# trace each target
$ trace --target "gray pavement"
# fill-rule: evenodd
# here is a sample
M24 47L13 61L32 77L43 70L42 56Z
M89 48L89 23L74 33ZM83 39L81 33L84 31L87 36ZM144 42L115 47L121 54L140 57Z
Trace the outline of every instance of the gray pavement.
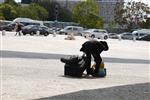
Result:
M113 87L100 89L84 90L76 92L65 94L60 95L56 96L42 98L36 99L33 100L149 100L150 98L150 83L143 83L141 84L136 84L120 86Z
M82 37L76 37L76 40L72 41L68 41L64 40L65 36L60 35L55 37L51 36L46 37L34 36L26 36L16 37L10 33L8 35L1 37L1 48L0 52L1 64L0 70L1 86L1 90L2 90L0 95L3 100L50 100L111 100L149 100L149 89L150 77L149 70L150 72L149 49L149 42L135 41L137 42L129 41L121 41L108 39L107 41L110 47L109 51L102 54L103 59L105 63L105 67L107 68L107 76L104 78L100 78L88 77L78 78L68 77L64 76L64 63L60 62L60 58L69 55L76 55L80 54L79 50L83 42L88 41Z

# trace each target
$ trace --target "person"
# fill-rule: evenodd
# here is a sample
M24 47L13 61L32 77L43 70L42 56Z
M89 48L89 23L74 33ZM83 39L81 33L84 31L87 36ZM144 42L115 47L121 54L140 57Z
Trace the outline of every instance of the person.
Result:
M22 25L18 22L16 22L16 27L15 25L16 32L15 37L18 33L19 36L21 36L21 31Z
M104 41L90 40L88 41L87 41L84 43L83 43L81 48L80 51L84 52L85 56L86 54L86 60L85 61L86 65L86 69L85 69L87 73L87 75L91 75L90 74L93 76L98 76L99 67L102 61L102 59L100 55L102 51L107 51L109 48L107 42ZM91 67L91 57L92 55L96 64L96 70L95 68L94 72L92 72Z

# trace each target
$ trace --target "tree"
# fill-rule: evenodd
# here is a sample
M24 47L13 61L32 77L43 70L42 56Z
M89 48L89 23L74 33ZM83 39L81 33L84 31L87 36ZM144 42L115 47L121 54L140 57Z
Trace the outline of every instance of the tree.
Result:
M125 26L129 31L132 31L134 29L140 28L140 24L144 22L146 22L146 17L145 19L146 14L150 11L150 7L149 9L148 5L145 4L141 2L130 1L132 2L127 2L127 4L122 7L123 4L120 4L116 5L115 13L116 13L115 21L121 26Z
M115 17L114 15L115 21L115 22L119 24L120 26L120 28L124 28L126 23L126 20L123 16L124 12L125 14L124 3L122 2L117 2L114 10L115 12Z
M4 20L5 19L2 13L0 13L0 20Z
M33 3L29 5L29 9L33 12L32 13L34 12L35 14L38 18L38 19L42 20L46 20L48 17L48 13L46 9L39 5L34 3Z
M37 15L36 16L35 12L31 12L33 11L27 6L23 7L18 7L18 14L19 16L17 17L22 17L34 19L39 19Z
M78 23L82 26L88 28L99 28L103 27L103 22L102 18L99 17L99 7L96 2L95 0L86 0L88 1L78 3L74 8L73 11L73 17L74 21Z
M149 17L150 13L150 8L148 7L146 11L147 15L145 16L144 16L146 20L147 21L143 21L139 24L141 28L145 28L150 29L150 15Z
M113 21L108 24L108 28L109 32L113 32L111 33L115 32L116 28L117 25L115 21Z
M47 10L37 4L31 3L33 4L29 4L29 6L21 7L22 6L18 7L19 17L25 17L37 20L46 20L48 16L48 14Z
M126 19L128 25L128 29L132 28L133 29L139 28L139 24L144 21L145 23L146 21L145 17L147 13L148 8L149 9L148 5L145 4L141 2L137 2L133 1L134 2L128 2L125 8L126 10L125 14L124 15L124 16Z
M15 6L19 5L13 0L4 0L5 2L3 3L9 4Z
M17 12L15 8L16 7L11 6L13 5L7 4L3 3L5 4L0 4L0 12L6 20L12 20L17 17Z

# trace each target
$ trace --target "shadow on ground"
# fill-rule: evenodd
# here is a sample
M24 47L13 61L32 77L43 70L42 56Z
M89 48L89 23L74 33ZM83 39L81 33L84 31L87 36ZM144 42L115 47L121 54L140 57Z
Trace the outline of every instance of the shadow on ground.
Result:
M65 57L69 55L58 54L44 53L25 52L15 51L13 51L1 50L0 53L0 57L5 58L19 58L34 59L60 59L61 57ZM150 64L150 60L136 59L131 59L119 58L107 57L103 57L104 62L117 63L129 63L144 64Z
M33 100L150 100L150 83L143 83L141 84L136 84L132 85L120 86L108 88L100 89L88 90L84 90L72 93L64 94L56 96L42 98L36 99Z

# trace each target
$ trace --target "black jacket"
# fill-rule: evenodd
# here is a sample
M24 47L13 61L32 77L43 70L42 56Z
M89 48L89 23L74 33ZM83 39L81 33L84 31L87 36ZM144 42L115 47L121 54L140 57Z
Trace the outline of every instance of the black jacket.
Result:
M107 42L103 41L102 41L90 40L92 41L88 41L83 44L82 45L82 49L81 47L80 51L94 53L101 53L103 51L107 51L109 48L107 44Z

